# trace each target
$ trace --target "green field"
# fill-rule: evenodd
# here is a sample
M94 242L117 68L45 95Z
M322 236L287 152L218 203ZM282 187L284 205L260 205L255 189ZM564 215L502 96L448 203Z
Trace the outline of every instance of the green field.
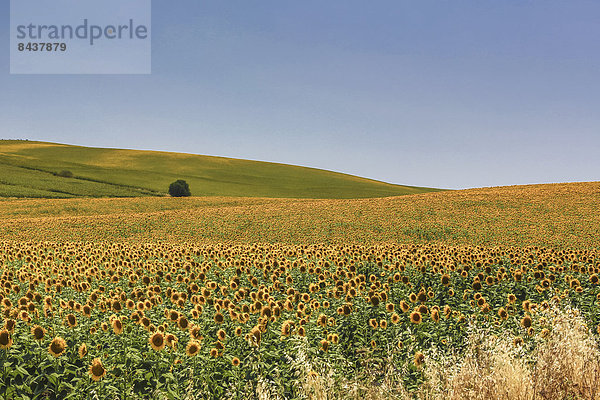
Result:
M170 183L181 178L188 182L194 196L228 196L306 198L358 198L381 197L430 192L435 189L395 185L355 176L318 169L281 164L220 157L165 152L96 148L32 141L19 141L1 140L0 145L0 197L70 198L75 197L120 197L165 196ZM73 173L73 178L66 178L56 175L65 169Z

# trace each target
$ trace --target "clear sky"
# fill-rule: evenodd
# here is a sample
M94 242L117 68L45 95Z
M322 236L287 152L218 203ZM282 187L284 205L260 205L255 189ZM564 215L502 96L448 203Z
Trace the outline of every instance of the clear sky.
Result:
M600 180L600 1L563 0L441 0L437 1L293 0L152 0L152 75L9 75L9 1L0 0L0 138L20 138L93 146L174 151L288 163L340 171L393 183L446 188L461 188L532 183Z

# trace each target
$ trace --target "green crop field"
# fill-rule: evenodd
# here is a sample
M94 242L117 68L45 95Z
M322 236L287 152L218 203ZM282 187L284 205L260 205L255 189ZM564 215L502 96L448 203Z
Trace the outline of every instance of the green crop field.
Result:
M75 197L120 197L165 196L170 183L178 179L185 179L189 184L194 196L283 197L288 198L363 198L393 196L429 192L435 189L395 185L369 179L324 170L290 165L219 157L164 152L95 148L41 142L2 140L0 144L0 197L70 198ZM57 175L64 170L72 172L73 177L67 178Z

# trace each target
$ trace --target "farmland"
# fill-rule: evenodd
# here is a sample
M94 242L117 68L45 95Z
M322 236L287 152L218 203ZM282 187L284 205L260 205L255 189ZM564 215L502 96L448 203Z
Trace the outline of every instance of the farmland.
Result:
M274 163L219 157L167 152L85 147L55 143L30 141L0 140L0 197L43 198L134 197L165 196L170 183L178 179L184 179L189 183L194 195L199 196L285 197L290 198L366 198L431 192L437 189L397 185L320 169Z
M600 318L600 257L597 239L600 235L600 183L584 183L477 189L369 199L339 200L214 197L121 199L13 199L0 201L1 304L5 327L0 333L2 395L7 398L282 398L509 398L520 399L597 398L600 355L596 339Z
M154 242L251 243L260 242L298 244L326 243L331 244L348 243L367 244L415 242L422 243L438 242L447 244L567 246L579 248L595 247L600 233L600 182L590 182L475 189L383 198L343 200L335 199L286 199L219 197L116 199L44 199L0 200L0 217L4 238L25 241L104 241Z

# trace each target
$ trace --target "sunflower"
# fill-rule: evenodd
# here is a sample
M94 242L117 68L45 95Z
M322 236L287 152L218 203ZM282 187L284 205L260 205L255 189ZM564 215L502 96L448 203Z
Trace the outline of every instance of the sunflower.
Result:
M187 345L186 348L186 355L192 357L198 354L200 350L200 343L194 340L190 340Z
M93 381L98 381L103 378L106 374L106 370L102 364L101 360L99 358L95 358L92 362L90 366L89 373Z
M16 325L16 321L13 319L7 319L5 322L5 329L9 331L10 333L14 333L14 332Z
M177 345L178 339L175 335L169 333L165 335L165 339L166 345L167 345L173 349L175 349L176 345Z
M372 306L377 307L379 304L381 300L381 299L379 295L375 294L369 298L369 302L370 302Z
M452 310L450 306L446 305L445 304L443 312L446 318L449 318L451 316Z
M87 354L88 352L87 345L84 343L82 343L79 348L78 351L79 356L80 358L84 358Z
M214 315L214 321L218 324L222 324L224 321L224 317L222 313L218 312Z
M373 329L377 329L378 325L378 323L376 319L372 318L370 319L369 320L369 324Z
M431 311L431 317L433 321L437 323L440 319L440 315L438 310L436 309L435 309Z
M380 319L379 325L382 329L386 329L388 325L387 320L383 319L381 321Z
M397 313L393 313L391 316L391 320L392 324L398 324L400 322L400 318L398 314Z
M421 352L416 352L413 359L414 365L418 368L422 366L425 361L425 357L423 353Z
M87 304L82 307L82 309L83 315L89 318L90 316L91 318L91 313L92 309L91 309L90 305Z
M532 320L530 316L526 315L522 320L521 322L522 326L526 328L530 328L532 324Z
M5 329L3 329L0 333L0 348L3 349L7 349L11 347L13 343L13 339L12 338L9 330Z
M349 304L344 304L342 307L342 314L346 316L350 315L350 314L352 311L352 306Z
M394 312L395 308L395 307L393 303L390 303L386 304L386 311L390 313Z
M66 321L68 326L71 327L71 328L76 326L77 325L77 321L75 315L71 313L66 316Z
M185 316L181 315L177 322L178 325L180 329L185 330L189 328L189 322L187 318Z
M212 357L216 357L214 358L218 357L219 353L218 349L214 348L213 347L210 351L211 358Z
M55 337L50 344L48 348L49 353L53 355L54 357L58 357L60 356L65 352L67 345L64 339L60 337Z
M120 312L122 310L122 306L120 302L118 300L114 300L112 303L112 309L116 312Z
M162 332L156 332L149 338L149 342L151 346L154 350L158 351L162 350L165 346L165 338Z
M151 321L146 317L142 317L140 321L141 325L145 327L147 330L150 327L151 323ZM103 330L105 330L104 327L103 325ZM104 322L103 324L105 324Z
M123 333L123 326L122 322L119 318L115 318L112 322L112 326L113 330L116 335L119 335Z
M31 332L35 339L39 341L43 340L43 339L45 335L45 329L42 327L38 325L34 325L36 326L32 327Z
M165 315L166 313L167 318L173 322L177 322L180 316L178 312L175 310L170 310L172 311L165 310Z
M441 283L445 286L449 286L450 282L450 276L448 274L444 274L441 278Z
M400 307L402 311L403 312L407 312L410 308L410 306L403 300L401 301L400 302Z
M328 340L324 339L320 341L320 349L325 352L327 352L329 348L330 344L330 342Z
M255 344L253 345L259 346L261 341L262 335L262 333L259 327L260 326L256 326L250 330L250 340L251 344Z
M325 327L327 324L327 316L324 314L320 314L318 318L317 319L317 325L322 326L320 327Z
M232 360L232 365L236 367L240 365L240 361L238 357L234 357Z
M508 318L508 314L505 308L503 307L501 307L498 311L498 315L502 320L506 320Z
M192 339L199 340L202 338L201 332L201 328L197 326L192 326L190 330L189 331L190 336Z
M422 314L417 311L415 311L410 314L410 320L412 323L419 324L422 322Z

